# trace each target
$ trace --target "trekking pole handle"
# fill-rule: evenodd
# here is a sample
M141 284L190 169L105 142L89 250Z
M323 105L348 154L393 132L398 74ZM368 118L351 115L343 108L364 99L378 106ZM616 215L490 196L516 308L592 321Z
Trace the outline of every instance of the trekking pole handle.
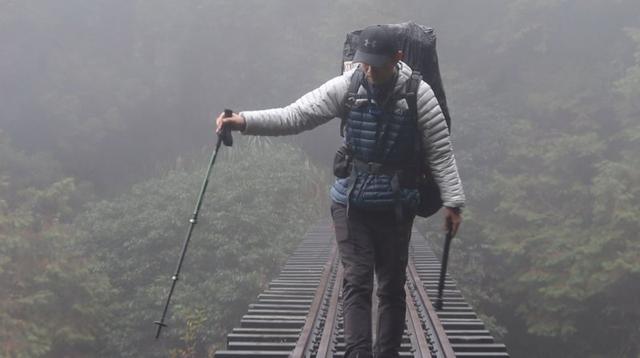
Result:
M222 141L225 146L232 146L233 144L233 139L231 133L231 131L229 127L223 125L221 131L219 135ZM229 109L225 109L224 112L224 117L230 117L233 115L233 111Z

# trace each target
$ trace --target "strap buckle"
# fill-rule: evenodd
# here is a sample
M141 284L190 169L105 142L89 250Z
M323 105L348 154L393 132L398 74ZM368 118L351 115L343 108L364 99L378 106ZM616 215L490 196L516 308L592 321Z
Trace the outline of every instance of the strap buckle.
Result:
M366 164L369 173L377 173L381 171L382 165L381 163L371 162L367 162Z
M353 163L355 167L361 171L365 171L370 174L385 174L390 169L382 163L369 161L368 162L361 161L355 158Z

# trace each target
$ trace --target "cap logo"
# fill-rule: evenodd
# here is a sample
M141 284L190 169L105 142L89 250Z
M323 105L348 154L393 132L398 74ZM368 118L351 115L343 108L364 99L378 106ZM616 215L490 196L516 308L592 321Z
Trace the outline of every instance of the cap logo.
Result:
M365 39L364 42L364 46L366 47L370 47L375 48L376 46L377 41L376 40L370 41L369 39Z

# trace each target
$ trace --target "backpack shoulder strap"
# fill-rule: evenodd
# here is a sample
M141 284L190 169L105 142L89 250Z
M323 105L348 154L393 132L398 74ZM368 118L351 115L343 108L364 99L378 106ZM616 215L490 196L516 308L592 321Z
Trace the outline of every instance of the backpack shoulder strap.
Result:
M416 119L417 121L417 92L420 84L422 80L422 74L418 71L413 71L407 83L405 98L406 98L409 109Z
M344 138L344 129L346 126L346 117L353 107L356 101L357 94L361 84L364 78L365 74L361 67L357 66L351 77L349 85L347 91L345 103L345 107L343 113L341 117L340 134Z
M418 71L413 71L406 85L405 93L405 97L409 110L412 115L417 126L418 125L417 94L420 84L422 81L422 74ZM422 167L422 162L421 158L422 150L422 146L420 136L417 136L414 142L414 158L417 162L418 168ZM420 172L423 170L420 168Z

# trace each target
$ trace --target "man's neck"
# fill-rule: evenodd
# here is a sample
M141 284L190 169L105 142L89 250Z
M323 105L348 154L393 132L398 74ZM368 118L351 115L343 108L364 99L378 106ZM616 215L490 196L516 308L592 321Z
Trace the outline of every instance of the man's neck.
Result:
M380 82L371 84L371 89L377 92L381 92L385 93L390 90L392 90L395 83L397 81L398 73L397 69L394 68L394 71L392 75L387 79L383 82Z
M374 86L379 87L384 87L392 83L395 83L395 81L397 78L398 73L398 69L397 66L394 66L393 71L385 80L374 84Z

